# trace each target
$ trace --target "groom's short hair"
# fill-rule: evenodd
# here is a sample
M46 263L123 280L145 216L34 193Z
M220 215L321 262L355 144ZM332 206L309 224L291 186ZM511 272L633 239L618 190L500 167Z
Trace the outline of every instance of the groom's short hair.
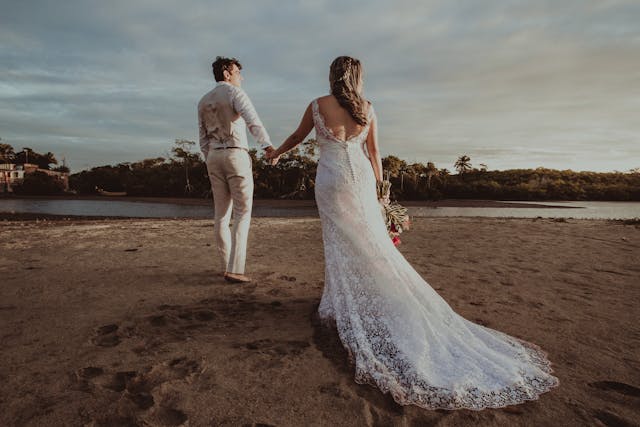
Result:
M235 58L228 58L220 56L217 56L215 61L212 64L213 75L214 75L216 81L224 81L224 71L232 72L233 65L237 65L238 69L242 69L242 66L239 61Z

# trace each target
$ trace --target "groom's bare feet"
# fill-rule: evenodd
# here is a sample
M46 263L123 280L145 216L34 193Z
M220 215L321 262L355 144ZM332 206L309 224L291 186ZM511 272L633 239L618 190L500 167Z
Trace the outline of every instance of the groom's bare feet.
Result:
M224 276L224 279L229 282L236 283L247 283L252 282L250 278L242 274L231 273L227 272Z

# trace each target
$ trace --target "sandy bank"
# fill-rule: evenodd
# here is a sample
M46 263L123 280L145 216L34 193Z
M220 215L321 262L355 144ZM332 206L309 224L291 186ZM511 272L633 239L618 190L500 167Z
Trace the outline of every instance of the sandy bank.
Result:
M319 219L254 219L247 265L255 283L241 286L224 283L214 262L212 220L2 221L0 227L0 425L54 426L79 425L299 426L304 425L490 426L587 425L640 425L640 227L611 221L567 221L476 218L422 218L415 221L413 230L403 235L402 252L438 292L464 317L536 343L547 351L562 385L537 401L499 410L445 412L400 406L374 388L354 384L352 371L334 333L320 327L313 318L323 287L323 260Z

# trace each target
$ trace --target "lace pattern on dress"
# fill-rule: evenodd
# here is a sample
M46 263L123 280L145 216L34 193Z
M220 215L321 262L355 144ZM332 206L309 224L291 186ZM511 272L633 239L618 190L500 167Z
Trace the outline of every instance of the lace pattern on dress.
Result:
M369 128L346 141L339 140L328 130L314 100L312 104L315 128L321 153L316 179L316 199L322 223L325 260L325 286L318 312L323 323L335 326L341 341L355 366L355 382L375 385L385 393L389 392L400 405L412 404L429 409L470 409L497 408L537 399L539 395L558 385L545 353L535 345L471 322L459 316L411 266L389 239L379 207L375 189L375 180L369 160L355 142L363 142Z

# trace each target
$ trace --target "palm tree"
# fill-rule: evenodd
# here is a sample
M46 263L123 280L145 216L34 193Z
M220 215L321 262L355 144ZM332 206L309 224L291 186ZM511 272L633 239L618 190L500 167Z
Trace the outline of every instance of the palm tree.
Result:
M438 171L438 177L442 185L443 189L447 187L448 178L450 174L449 170L445 168L443 168Z
M433 162L428 162L426 167L427 183L427 189L430 190L431 188L431 181L433 176L437 176L439 175L439 171L438 170Z
M406 168L407 166L406 162L395 156L391 155L382 158L383 170L388 171L391 177L397 177L401 174L401 170Z
M469 156L465 155L460 156L455 163L454 166L460 175L462 175L472 169Z
M414 163L409 166L411 175L412 175L413 179L413 186L412 190L416 195L419 191L418 189L419 185L419 182L420 178L424 176L424 170L425 168L423 164L419 163Z
M10 144L0 143L0 162L9 163L14 159L15 155L15 153L13 148ZM0 142L2 139L0 137Z

